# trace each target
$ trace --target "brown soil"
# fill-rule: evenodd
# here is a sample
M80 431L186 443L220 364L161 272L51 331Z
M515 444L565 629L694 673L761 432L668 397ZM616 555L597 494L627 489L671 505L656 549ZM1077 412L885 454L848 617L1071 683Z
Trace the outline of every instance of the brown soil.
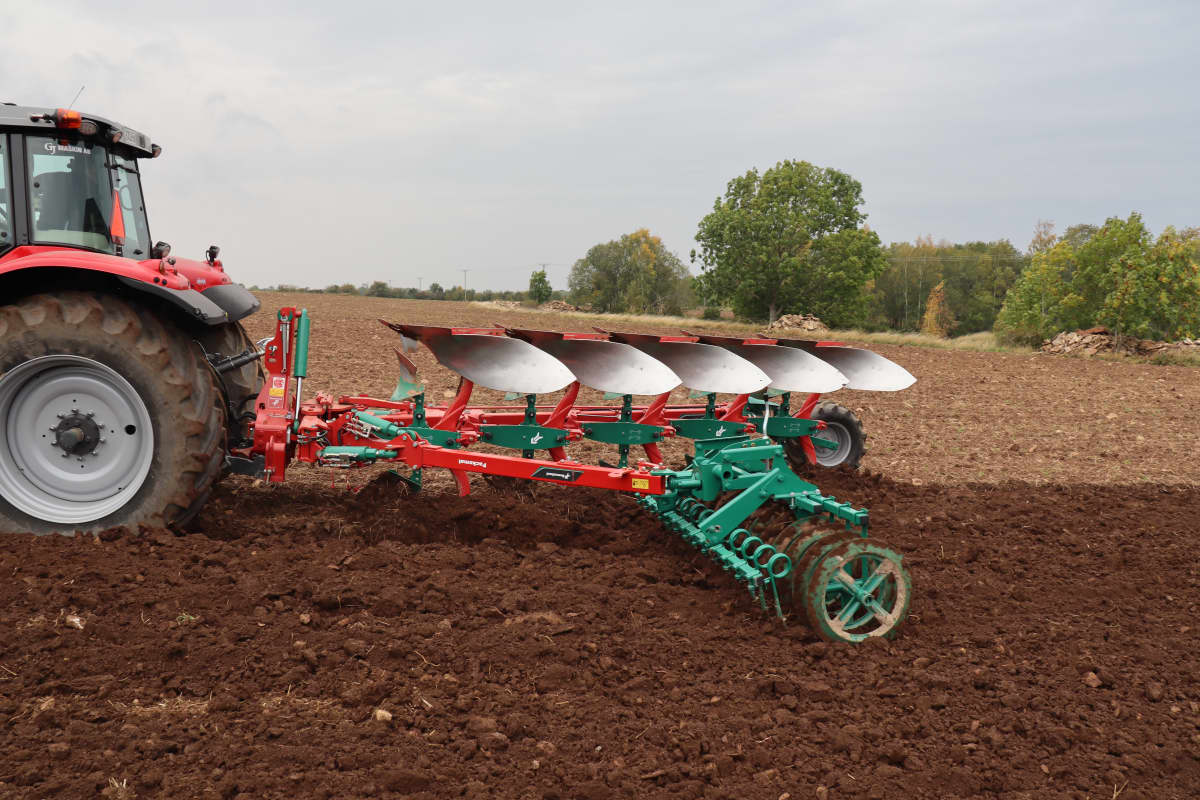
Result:
M898 393L842 391L828 397L857 411L869 435L867 465L897 480L961 484L1019 479L1035 483L1102 483L1200 484L1200 459L1196 459L1196 420L1200 419L1200 368L1022 354L941 350L917 347L869 345L902 365L919 379L913 387ZM289 304L308 306L314 317L309 389L342 393L361 391L389 396L395 385L394 334L377 323L377 318L428 324L484 325L495 322L520 327L586 330L592 325L677 334L673 328L604 321L604 317L499 310L478 304L308 294L260 293L264 309ZM415 358L435 400L454 389L457 379L422 349ZM272 333L272 314L260 313L249 321L255 339ZM681 444L674 452L678 464L688 448ZM705 321L688 322L689 329L705 330ZM500 401L500 396L480 390L479 397ZM580 402L602 401L584 391ZM675 400L689 402L681 389Z
M1200 696L1195 649L1200 601L1200 515L1190 423L1156 437L1167 445L1114 470L1134 435L1126 424L1101 423L1114 392L1139 392L1137 405L1173 419L1197 399L1194 370L903 349L890 353L923 379L911 391L862 402L874 443L871 474L822 473L822 490L872 509L872 534L904 554L917 590L909 623L896 642L840 647L820 643L800 625L773 623L717 569L621 496L547 486L517 493L479 481L471 498L457 498L435 481L431 491L409 496L396 481L297 468L279 488L237 477L225 481L188 535L149 531L82 538L0 536L0 798L736 797L741 798L1192 798L1200 787ZM317 310L312 388L390 390L389 337L372 338L373 304L347 298L343 319L303 297ZM1025 432L1008 426L1004 400L1033 402L1079 405L1086 410L1057 437L1083 443L1075 460L1050 451L1039 483L1010 481L1033 457L992 443L1050 434L1053 426ZM987 483L959 473L945 442L967 442ZM1109 424L1121 437L1089 447ZM425 361L426 380L450 383ZM414 321L436 321L437 303Z

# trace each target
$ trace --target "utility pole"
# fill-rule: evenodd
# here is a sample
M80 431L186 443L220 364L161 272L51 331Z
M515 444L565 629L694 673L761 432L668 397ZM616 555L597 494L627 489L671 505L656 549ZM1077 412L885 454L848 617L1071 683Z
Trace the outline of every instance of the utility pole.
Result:
M461 269L463 274L463 278L462 287L465 293L467 287L467 273L471 270L468 268Z
M422 289L423 277L419 277L418 280L418 291L420 292Z

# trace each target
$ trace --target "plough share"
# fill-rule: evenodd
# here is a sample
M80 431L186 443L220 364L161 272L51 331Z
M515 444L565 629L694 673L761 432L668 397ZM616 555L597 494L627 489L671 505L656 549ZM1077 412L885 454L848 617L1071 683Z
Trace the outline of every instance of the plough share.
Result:
M310 320L307 311L284 307L277 314L275 336L261 344L267 379L259 396L252 445L235 455L256 462L269 481L282 482L291 460L339 468L381 463L409 467L405 480L419 489L424 469L448 469L463 496L470 492L469 473L633 493L639 505L711 558L747 588L764 610L783 618L805 617L817 634L835 642L895 635L907 613L912 589L901 556L869 537L868 512L825 495L791 469L787 451L802 452L814 463L816 447L836 446L822 438L825 423L809 417L822 394L845 387L889 391L904 389L915 380L905 369L872 352L834 342L697 335L664 336L606 331L567 333L502 327L457 328L382 323L400 335L400 380L390 399L319 394L309 401L300 398L307 369ZM422 345L462 380L449 405L430 405L407 353ZM568 457L568 446L584 439L615 446L617 463L585 464ZM694 455L680 468L665 466L659 445L673 436L694 440ZM471 405L475 385L506 392L515 405ZM581 385L604 393L615 405L576 405ZM698 402L672 406L668 396L682 384ZM564 391L557 403L538 403L538 396ZM635 405L634 397L653 398Z

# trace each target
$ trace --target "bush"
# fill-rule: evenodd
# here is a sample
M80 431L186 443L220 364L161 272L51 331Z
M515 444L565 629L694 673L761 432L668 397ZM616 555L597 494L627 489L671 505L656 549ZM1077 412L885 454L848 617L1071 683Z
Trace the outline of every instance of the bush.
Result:
M721 310L719 307L711 306L706 306L703 310L701 316L703 320L721 320Z

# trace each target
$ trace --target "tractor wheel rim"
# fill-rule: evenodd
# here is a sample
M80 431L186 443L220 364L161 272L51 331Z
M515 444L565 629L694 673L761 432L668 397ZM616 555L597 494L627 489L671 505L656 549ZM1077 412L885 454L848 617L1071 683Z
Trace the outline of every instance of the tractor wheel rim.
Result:
M814 443L814 447L817 461L823 467L835 467L846 461L852 448L853 442L851 435L847 427L836 421L826 421L826 428L813 434L818 438L835 441L837 445L833 448L824 448Z
M112 368L91 359L73 355L50 355L29 360L0 376L0 421L4 435L0 448L0 495L19 510L39 520L60 524L79 524L101 519L128 503L145 482L153 461L154 437L150 415L143 400L130 383Z

